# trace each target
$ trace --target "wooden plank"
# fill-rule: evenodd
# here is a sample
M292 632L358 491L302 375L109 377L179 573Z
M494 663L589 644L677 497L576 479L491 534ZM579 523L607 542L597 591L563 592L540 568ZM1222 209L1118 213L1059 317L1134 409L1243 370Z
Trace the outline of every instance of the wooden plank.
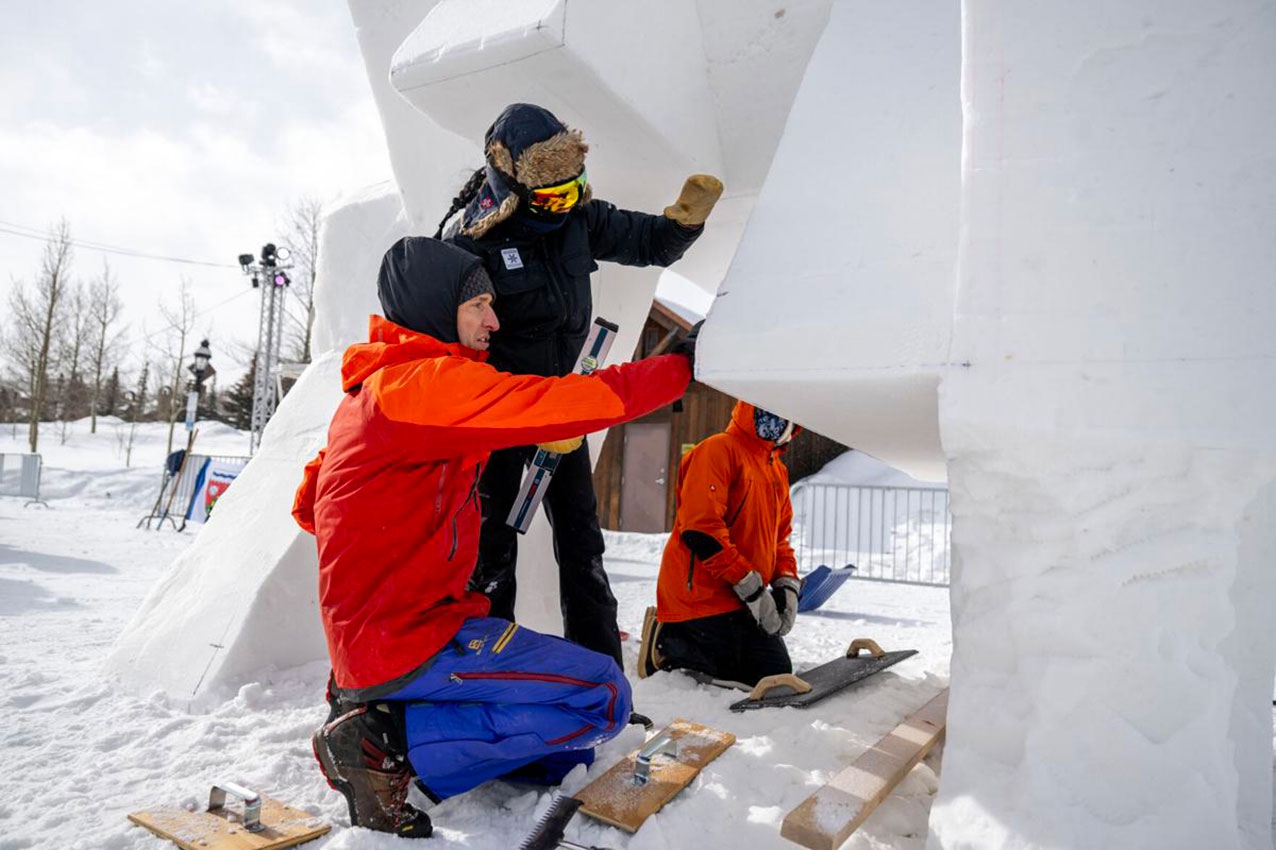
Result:
M211 812L200 811L192 812L177 807L128 814L128 819L165 839L171 840L184 850L282 850L317 838L330 831L330 826L318 818L262 794L261 821L265 829L251 834L242 828L239 808L226 808Z
M574 795L582 801L581 812L631 833L635 832L647 818L658 811L693 780L705 766L727 750L735 741L735 735L677 718L666 729L679 744L676 758L665 755L655 757L651 764L649 781L644 785L635 785L632 780L637 750L610 768L607 772Z
M924 706L905 720L826 784L785 816L781 831L782 837L813 850L835 850L850 836L920 760L941 740L944 733L949 690L944 689Z

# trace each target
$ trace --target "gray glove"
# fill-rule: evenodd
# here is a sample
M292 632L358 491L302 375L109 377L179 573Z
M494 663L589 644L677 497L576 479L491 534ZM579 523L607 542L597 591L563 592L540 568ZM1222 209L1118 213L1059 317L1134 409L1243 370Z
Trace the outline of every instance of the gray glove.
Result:
M772 595L763 584L759 573L751 570L741 581L732 586L734 591L743 602L762 630L769 635L776 635L782 627L781 618Z
M775 633L779 636L787 635L793 627L798 611L798 603L801 585L800 579L790 576L782 576L771 582L771 591L781 622L781 628Z

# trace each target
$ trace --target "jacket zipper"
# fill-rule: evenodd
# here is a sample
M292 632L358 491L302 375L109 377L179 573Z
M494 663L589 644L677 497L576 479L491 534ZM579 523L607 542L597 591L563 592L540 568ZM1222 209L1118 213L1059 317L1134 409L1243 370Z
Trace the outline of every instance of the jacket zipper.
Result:
M481 465L476 466L475 476L468 494L465 500L452 515L451 525L452 537L452 543L447 560L451 561L456 553L459 543L458 520L460 512L466 508L474 497L476 492L481 469Z
M538 681L561 684L566 684L592 688L601 686L606 687L611 695L607 708L608 728L615 725L615 705L618 695L617 687L611 682L603 683L593 682L555 674L524 672L526 671L495 671L483 673L458 673L454 672L449 675L450 680L461 685L467 680L515 680ZM572 738L584 733L583 730L573 733Z
M749 483L738 507L735 513L727 524L728 528L732 527L742 511L752 487L752 482Z

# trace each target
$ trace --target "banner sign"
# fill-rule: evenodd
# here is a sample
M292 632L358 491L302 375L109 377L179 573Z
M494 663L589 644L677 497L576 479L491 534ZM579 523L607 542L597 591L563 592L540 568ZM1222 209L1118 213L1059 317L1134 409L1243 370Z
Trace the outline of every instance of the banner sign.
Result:
M188 522L205 523L217 500L229 488L230 484L242 470L245 465L245 461L226 461L209 458L204 461L196 479L193 496L186 515Z

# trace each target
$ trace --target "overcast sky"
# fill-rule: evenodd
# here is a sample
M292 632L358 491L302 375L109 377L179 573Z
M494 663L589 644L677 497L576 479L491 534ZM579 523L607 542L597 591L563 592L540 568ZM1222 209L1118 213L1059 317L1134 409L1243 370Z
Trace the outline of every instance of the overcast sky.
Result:
M209 335L221 376L243 372L230 343L255 344L260 300L235 264L235 256L279 240L286 208L303 194L328 199L390 177L389 158L344 0L113 0L106 2L0 0L5 25L0 28L0 305L7 304L12 279L33 280L38 273L42 242L2 231L43 231L64 215L75 238L160 255L228 264L220 268L130 258L77 247L74 274L85 280L100 274L105 256L123 287L136 361L143 336L160 328L156 304L173 298L182 276L189 278L200 312L195 332Z

